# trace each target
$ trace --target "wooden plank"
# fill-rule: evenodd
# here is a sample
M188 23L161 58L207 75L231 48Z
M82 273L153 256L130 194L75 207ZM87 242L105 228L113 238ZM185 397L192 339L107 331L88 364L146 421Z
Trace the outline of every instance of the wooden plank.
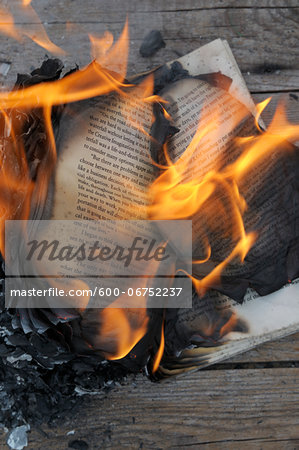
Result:
M294 450L298 448L299 440L295 439L289 440L275 440L271 439L267 440L262 439L260 440L250 440L250 439L246 441L241 439L241 440L236 442L232 440L230 441L218 443L212 442L203 444L205 450L227 450L236 449L249 450L253 449L264 450L272 450L276 448L287 450ZM189 448L197 448L196 444L187 447ZM179 448L178 446L173 448Z
M244 363L248 363L277 362L283 363L282 362L299 361L299 333L297 333L278 340L269 342L255 348L245 353L241 354L229 359L224 361L223 364Z
M299 12L299 8L287 7L289 3L284 1L284 7L270 8L263 7L243 8L239 6L235 8L173 11L172 1L165 1L160 5L153 6L151 2L144 2L144 5L152 5L142 9L135 1L136 7L129 15L130 29L130 56L128 70L130 74L148 69L187 53L218 37L227 39L244 74L249 89L255 92L263 91L299 90L299 66L298 27L295 20ZM108 2L85 1L83 9L81 2L62 2L57 0L46 6L42 1L40 16L51 39L69 53L63 58L68 68L76 63L83 65L90 61L90 48L87 33L101 34L108 29L118 38L126 18L126 7L119 7L119 0ZM25 38L24 46L6 37L1 37L0 46L0 60L12 62L12 66L5 80L11 83L17 72L27 71L41 62L46 52ZM138 51L143 38L150 29L160 29L167 45L151 58L142 58ZM66 26L67 21L79 22L72 26ZM32 25L27 24L23 27L28 30ZM170 10L164 10L169 6Z
M269 9L278 8L291 8L298 7L298 0L202 0L198 1L190 0L127 0L86 0L83 5L72 0L53 0L50 7L48 0L32 0L31 4L40 16L46 8L49 15L49 19L58 21L63 20L66 16L69 21L71 16L75 21L86 21L96 12L103 13L111 11L118 11L122 10L127 13L132 12L147 12L151 13L156 11L165 12L197 11L198 10L212 9L265 8ZM21 2L20 0L1 0L4 6L10 6L12 10L16 11Z
M29 448L51 449L66 448L72 439L83 439L89 443L89 448L177 448L206 446L204 448L299 448L298 368L279 368L274 369L234 370L215 370L191 374L159 384L152 384L143 377L138 377L134 384L129 379L127 384L107 394L102 393L96 398L88 398L80 416L66 420L64 426L54 430L43 427L50 439L34 429L29 436ZM254 99L260 102L272 92L295 90L287 94L289 118L298 122L298 96L299 78L296 15L298 16L297 0L215 0L187 1L153 0L149 1L93 0L79 1L63 0L33 0L32 4L38 11L51 38L70 53L63 58L68 68L75 63L86 64L89 60L89 45L87 31L99 34L108 29L118 37L128 11L131 25L129 72L134 73L175 58L219 37L228 39L250 89L255 92ZM27 40L24 47L8 38L0 37L0 61L9 61L12 65L7 77L2 77L2 81L12 83L17 72L29 71L43 60L45 51ZM298 334L278 341L269 343L229 361L233 363L298 360ZM142 59L137 52L145 34L153 28L161 29L167 46L150 59ZM274 99L263 115L266 122L270 120L278 94L274 93ZM68 19L78 23L67 30L65 23ZM66 436L67 431L76 429L75 436ZM3 436L0 440L0 448L6 448ZM14 0L8 0L14 7Z
M275 111L277 107L280 102L285 105L285 109L287 114L287 118L290 122L299 124L299 93L295 92L281 93L270 92L268 93L259 94L255 93L252 96L256 104L259 103L268 98L271 97L272 99L262 114L262 117L266 125L269 125L274 115ZM278 129L280 121L278 120L278 125Z
M123 386L114 389L106 395L102 393L97 397L88 398L78 417L66 418L65 424L54 430L42 426L49 439L35 429L29 435L29 449L45 448L50 449L67 448L68 442L74 439L81 439L87 442L90 449L103 448L115 449L122 448L180 448L206 446L210 448L268 448L278 448L295 448L299 440L299 387L298 382L299 368L289 369L222 370L211 372L204 371L191 374L165 382L153 384L140 375L133 383L131 379ZM74 435L66 436L67 431L76 430Z
M243 72L244 77L248 88L251 92L257 92L261 91L268 92L272 91L281 92L286 92L294 90L298 93L299 79L299 70L289 70L275 70L269 74L261 73L257 74L253 74L249 71L250 72Z

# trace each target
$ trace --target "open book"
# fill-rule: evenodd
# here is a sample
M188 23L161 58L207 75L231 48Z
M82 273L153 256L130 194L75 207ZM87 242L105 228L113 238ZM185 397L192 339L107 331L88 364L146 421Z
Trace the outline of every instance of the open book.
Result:
M222 284L213 286L201 298L194 292L192 309L183 309L172 313L165 321L165 355L159 370L166 374L181 372L191 367L204 366L222 360L268 340L278 338L299 330L299 284L295 279L298 275L298 231L292 230L292 224L298 223L298 206L285 218L286 204L281 206L280 187L286 196L294 177L291 170L280 180L286 169L285 162L277 164L278 158L271 157L255 166L248 176L250 180L245 189L249 208L245 212L244 224L250 229L259 231L258 243L243 264L233 262L224 269ZM153 117L152 104L141 103L142 84L131 89L130 101L116 93L106 96L70 104L63 115L57 136L58 162L42 217L46 219L116 220L130 219L147 219L147 206L150 201L148 189L160 173L152 159L163 162L162 155L150 153L149 149L153 147ZM167 100L164 106L172 118L172 125L179 130L168 140L168 153L173 162L181 158L196 133L199 119L203 128L215 122L217 130L213 129L202 138L183 175L183 181L202 180L208 171L226 166L235 161L240 154L233 138L257 133L254 123L255 107L227 42L219 39L179 59L180 67L188 76L174 77L172 82L161 87L159 95ZM193 217L193 260L205 259L205 250L201 238L201 230L208 227L206 218L210 213L210 209ZM206 264L194 265L193 274L200 279L208 274L222 255L227 254L227 241L223 239L215 243L214 253ZM213 213L218 227L224 214L219 210ZM282 288L286 273L291 274L293 282ZM97 349L97 338L90 336L92 346ZM231 317L234 322L230 329L224 330ZM220 111L220 119L214 117L214 110ZM280 274L280 268L286 266L288 271ZM219 73L219 79L206 75ZM262 217L263 213L268 221L265 226ZM287 239L277 235L286 232ZM265 189L265 179L269 187ZM257 286L255 290L247 286Z

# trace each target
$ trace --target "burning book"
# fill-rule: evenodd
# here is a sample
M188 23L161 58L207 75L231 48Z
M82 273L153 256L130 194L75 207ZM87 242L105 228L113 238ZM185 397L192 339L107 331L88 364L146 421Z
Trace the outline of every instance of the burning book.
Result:
M127 28L113 48L103 40L100 58L81 71L77 70L58 80L62 68L59 60L49 60L29 77L19 77L17 89L10 94L1 96L3 115L2 216L2 236L5 220L58 221L134 221L137 227L139 222L160 221L159 232L164 242L169 241L169 230L165 225L166 221L181 221L183 234L183 222L192 220L192 269L186 269L177 253L175 262L167 267L168 279L179 284L183 278L192 281L191 308L183 302L172 307L163 303L152 308L147 290L141 296L136 289L150 289L152 277L146 277L149 266L142 272L142 286L137 286L128 275L135 302L122 303L129 291L113 299L104 291L108 305L95 308L91 294L60 310L56 291L48 291L39 307L15 289L15 275L22 275L21 281L27 289L36 273L30 273L18 250L22 244L13 252L8 230L6 249L2 243L2 254L18 263L24 272L7 272L6 289L7 306L19 309L19 325L26 331L43 332L61 321L68 322L71 331L68 342L74 353L99 355L135 370L146 367L148 372L163 376L205 366L246 350L261 343L299 330L299 263L298 150L290 143L298 140L299 128L284 121L279 134L274 134L277 117L282 118L283 108L279 109L266 132L259 117L264 105L255 107L227 43L219 39L178 60L145 74L126 79ZM80 285L89 288L91 281L79 279ZM180 239L177 234L171 243L174 248ZM107 242L103 238L99 251ZM71 266L73 276L78 272Z

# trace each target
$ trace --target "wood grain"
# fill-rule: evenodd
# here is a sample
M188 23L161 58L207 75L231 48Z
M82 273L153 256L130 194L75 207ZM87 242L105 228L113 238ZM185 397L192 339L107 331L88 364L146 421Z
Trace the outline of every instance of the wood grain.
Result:
M272 98L270 102L262 114L263 119L266 125L269 125L274 115L276 109L279 103L285 105L286 114L289 121L293 123L299 123L299 93L295 92L282 93L284 92L275 93L277 92L270 92L262 94L254 93L252 96L256 104L261 102L266 99L270 97ZM277 131L281 122L278 119L278 121Z
M41 430L33 429L29 435L29 449L66 449L73 439L84 439L91 449L149 448L264 449L299 449L299 390L298 383L299 369L295 367L231 370L226 368L233 364L251 364L273 362L282 365L287 362L298 361L299 337L298 333L275 342L270 342L222 363L222 369L196 372L158 384L152 383L140 375L133 382L131 378L124 384L107 393L102 392L95 397L86 397L80 416L66 419L64 425L54 430L43 426ZM67 70L76 63L83 65L90 61L90 48L87 33L101 34L108 29L118 38L128 13L130 25L130 54L128 72L132 74L176 58L218 37L227 39L257 103L272 94L273 100L263 114L266 124L270 121L281 93L285 92L289 120L298 123L299 85L298 0L150 0L31 0L51 39L68 52L63 58ZM46 52L26 38L20 43L0 34L0 60L11 64L8 74L0 78L0 84L12 86L18 72L28 72L41 63ZM160 29L167 45L151 58L143 59L139 54L139 47L146 33L152 29ZM20 0L4 0L0 3L10 7L15 14ZM26 29L35 25L25 23L24 16L18 15L15 22ZM6 449L4 434L0 438L0 448ZM67 437L66 432L74 429L76 434ZM70 27L65 24L69 21L74 22Z
M254 92L299 90L299 52L298 41L299 33L298 20L299 10L297 1L239 2L233 1L215 1L215 7L211 7L213 2L174 2L165 0L161 2L106 0L68 1L53 0L50 7L47 1L33 2L51 39L68 53L62 58L68 68L77 63L82 66L90 61L90 48L87 32L99 35L108 29L118 38L128 13L130 28L130 54L128 70L130 74L148 69L187 53L219 37L227 39L232 49L250 90ZM9 38L1 36L0 47L0 60L10 61L12 65L6 79L9 84L14 80L17 72L27 72L41 62L46 52L25 38L23 45ZM162 33L167 46L151 58L142 58L139 54L139 48L144 36L152 29L159 29ZM16 14L15 0L9 3L16 16L16 22L26 30L36 25L24 23L24 16ZM69 20L73 25L65 26Z
M281 362L279 363L294 361L299 361L299 333L297 333L278 340L269 342L259 346L245 353L241 354L229 359L224 361L223 364L238 363L252 363L254 366L254 363L271 362Z
M97 11L102 13L114 11L137 12L178 12L191 10L192 11L211 9L230 9L249 8L253 9L260 8L274 9L281 8L291 8L298 7L298 0L202 0L198 1L194 0L150 0L86 0L83 2L71 0L53 0L50 5L48 0L32 0L31 4L40 16L44 10L47 10L51 20L66 21L71 17L73 21L86 21L93 14ZM2 4L7 7L9 4L13 10L17 9L22 0L2 0Z
M140 375L133 383L130 379L125 386L118 387L106 395L101 394L96 398L89 398L81 412L80 416L68 421L60 428L53 430L42 427L48 436L47 441L36 429L29 434L29 449L43 449L46 441L46 449L67 448L68 442L74 439L81 439L87 442L90 449L107 448L112 449L127 448L136 449L141 448L170 449L205 446L211 448L246 448L277 448L296 448L299 438L299 388L298 383L299 369L221 370L212 373L204 371L158 384L153 384ZM66 437L66 432L76 429L75 435Z

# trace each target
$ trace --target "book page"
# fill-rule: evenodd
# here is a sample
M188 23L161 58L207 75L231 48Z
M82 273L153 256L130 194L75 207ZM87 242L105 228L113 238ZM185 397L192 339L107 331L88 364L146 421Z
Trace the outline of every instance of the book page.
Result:
M70 225L60 224L60 241L67 243L83 244L88 249L97 241L103 246L108 245L112 248L129 248L134 239L147 239L148 243L155 239L155 247L165 244L165 239L161 242L160 236L151 222L143 219L147 219L148 187L154 180L155 174L150 155L150 129L152 122L152 104L144 103L138 95L140 91L136 88L129 93L129 100L116 93L68 105L61 120L57 143L58 159L53 185L47 202L50 206L50 219L57 221L68 220ZM44 266L39 262L38 267L46 273L69 275L75 274L79 276L96 275L100 264L81 262L75 259L67 263L58 260L54 263L45 261ZM109 276L124 275L123 261L112 260L105 262L98 275L102 277L107 276L107 280L101 279L101 286L116 287L116 281L110 281ZM153 261L143 266L141 262L132 260L125 274L140 277L144 275L159 274L163 265ZM49 222L39 232L40 240L46 236L49 242L55 239L55 226L53 231ZM99 280L88 280L88 287L94 289ZM76 221L94 220L94 229L90 223L84 226ZM172 251L169 263L170 276L173 277ZM129 285L129 281L123 280L122 285ZM168 264L164 272L168 272ZM126 220L126 225L121 221Z
M178 60L182 65L186 69L189 71L190 75L195 76L201 74L205 74L220 71L222 74L227 76L233 80L229 90L230 94L231 94L248 108L251 113L255 115L256 111L254 103L247 88L244 80L229 46L226 40L217 39L207 44L182 57Z
M294 274L298 269L295 256L298 252L295 227L291 230L288 224L295 223L299 210L292 204L297 195L292 195L291 186L296 184L296 175L291 166L296 167L296 154L287 151L288 144L279 153L263 160L250 171L240 187L240 191L249 206L243 217L246 231L258 231L258 238L249 258L242 264L238 261L227 266L223 272L227 282L219 286L221 292L210 289L202 299L194 294L192 310L180 309L174 328L175 332L172 341L173 347L168 349L170 354L177 351L182 343L181 336L185 336L185 347L191 341L196 345L196 336L201 335L197 345L204 341L224 343L222 348L204 351L201 355L202 360L190 362L198 365L211 363L237 353L265 341L299 329L299 285L296 281L272 294L262 297L255 291L247 288L246 280L259 284L264 294L278 283L282 284L281 277L285 270L285 266L293 266ZM201 182L209 171L214 170L221 172L226 166L236 160L241 152L234 141L234 136L246 136L256 133L252 116L248 115L248 109L231 95L196 79L179 80L162 93L169 102L168 110L180 131L169 140L168 151L173 161L185 158L188 162L181 182ZM212 254L209 260L202 264L193 266L193 275L200 280L210 273L228 254L232 243L227 237L234 224L226 220L221 203L225 204L225 195L220 187L210 199L210 203L202 208L192 217L193 227L193 259L205 259L205 244L208 239L212 247ZM210 129L201 138L192 157L188 159L186 147L190 145L197 129ZM234 331L221 337L220 330L234 313L235 317ZM234 295L245 301L241 305L231 299ZM286 208L286 199L289 195L290 207ZM213 230L209 229L210 219L213 223ZM235 117L243 118L238 123Z
M136 127L128 119L126 101L117 94L70 105L62 121L58 143L59 159L54 179L51 214L51 219L145 219L148 196L148 187L158 175L151 161L149 133L152 125L152 107L148 105L135 111ZM224 165L233 162L238 156L238 149L233 142L233 136L252 134L253 122L251 114L255 113L254 105L227 44L218 40L178 60L193 75L220 71L234 80L228 92L200 80L190 79L178 81L161 93L169 102L168 108L174 123L180 130L169 142L169 153L174 161L182 155L192 140L201 118L204 124L217 122L214 116L216 107L220 113L222 124L206 135L189 163L182 182L201 178L212 168L221 170ZM186 341L195 333L200 334L208 323L216 323L226 310L235 311L244 328L241 333L247 340L249 348L254 342L249 340L253 329L246 321L247 307L252 303L256 316L263 315L263 299L257 294L248 293L244 305L239 306L223 293L215 294L215 303L212 299L214 295L211 290L205 301L197 298L192 310L181 310L176 325L180 331L185 327ZM243 186L251 208L245 219L248 230L254 230L260 223L263 210L272 221L274 209L282 202L279 193L282 166L274 178L275 157L265 163L270 169L270 176L277 182L267 190L262 190L265 166L261 165L250 173L251 187ZM275 252L281 245L281 234L286 222L294 219L284 216L285 208L281 208L276 216L278 225L272 228L267 224L262 226L261 245L254 249L254 259L259 262L256 274L270 258L276 262L279 257ZM286 333L289 328L294 332L299 328L298 310L287 312L283 327L274 320L268 328L259 328L253 335L269 339L278 333ZM201 245L201 229L206 229L205 215L194 217L195 258L202 258L205 249ZM255 276L250 260L247 265L230 266L226 273L227 277L235 277L237 285L249 273ZM213 257L207 264L194 269L198 277L203 277L214 267ZM228 252L223 239L215 239L217 260ZM299 284L294 283L289 292L293 305L299 297ZM270 270L268 279L261 280L261 285L273 283ZM268 307L276 297L275 293L267 296ZM223 232L221 213L215 220ZM281 298L285 298L285 290L279 290ZM253 214L254 209L258 204L261 208ZM243 338L242 351L247 348ZM235 121L235 115L244 119Z
M69 106L64 115L59 132L60 137L57 145L59 157L55 175L55 189L52 210L52 219L78 219L85 220L92 219L97 220L112 219L143 219L145 213L144 206L147 201L147 186L155 179L149 152L150 139L147 135L150 131L152 119L152 106L143 104L142 109L137 101L134 110L129 112L133 114L130 122L126 111L126 101L116 94L105 97L92 99ZM144 132L137 128L142 126Z
M278 339L298 331L299 327L299 305L298 301L299 291L299 278L292 283L277 291L261 298L252 290L248 291L242 305L236 303L219 293L213 294L202 302L194 305L192 311L183 310L172 334L173 342L179 342L179 338L175 339L178 334L188 337L189 343L188 348L182 350L177 357L169 356L164 358L159 370L162 375L175 375L192 370L197 370L239 354L270 340ZM204 333L211 327L217 328L217 322L221 324L221 318L228 309L239 322L239 331L232 331L216 341L213 341L217 333L211 338L205 337ZM173 355L173 348L168 354ZM211 312L214 306L214 313Z
M169 102L167 109L180 131L169 140L168 153L173 161L186 161L181 183L195 182L198 187L206 178L208 174L217 173L217 177L212 177L214 192L209 199L192 218L193 224L194 259L205 259L205 246L200 244L200 240L213 242L213 256L207 263L193 269L200 279L212 270L214 259L215 265L224 259L232 250L233 241L227 238L236 225L232 222L234 204L231 204L230 197L223 187L225 179L220 176L230 164L237 160L241 151L236 137L257 135L253 118L246 107L233 96L219 88L210 85L203 81L195 79L179 80L163 91L163 95ZM243 265L239 263L227 267L224 275L237 277L257 270L256 264L259 259L259 267L270 265L268 260L282 258L282 254L286 253L290 243L297 238L295 228L290 230L288 223L295 223L298 212L295 202L296 184L296 172L294 168L297 164L298 156L286 142L276 151L263 158L248 171L239 183L238 188L247 205L243 216L245 230L257 232L258 238L252 253L253 257ZM191 142L198 130L199 139L197 143ZM287 203L285 197L289 198L289 208ZM200 237L203 229L205 235ZM288 264L281 262L281 266Z
M133 94L130 99L130 105L126 104L126 100L115 93L106 97L92 99L68 106L62 120L57 147L59 155L55 176L54 197L51 198L53 219L143 219L145 212L144 207L147 203L147 187L157 176L150 157L150 141L149 134L152 122L152 105L136 101L136 106L132 111ZM195 88L187 85L193 80L186 80L186 87L179 86L180 106L187 109L190 102L194 106L191 117L183 111L190 130L174 115L174 120L184 136L184 141L178 144L179 152L183 153L196 129L203 106L207 106L207 99L211 98L214 103L222 103L224 108L233 110L242 109L242 101L245 105L244 114L249 110L254 110L254 104L237 67L236 63L225 42L219 39L177 60L193 75L219 71L232 78L231 96L221 89L216 88L204 82L199 83L201 87L194 92L192 101L188 98L188 92ZM230 136L225 137L235 126L228 112L221 133L222 145L217 147L217 153L220 154ZM211 156L213 151L210 144L210 149L205 149L210 165L214 164L216 155ZM126 110L134 114L135 126Z

